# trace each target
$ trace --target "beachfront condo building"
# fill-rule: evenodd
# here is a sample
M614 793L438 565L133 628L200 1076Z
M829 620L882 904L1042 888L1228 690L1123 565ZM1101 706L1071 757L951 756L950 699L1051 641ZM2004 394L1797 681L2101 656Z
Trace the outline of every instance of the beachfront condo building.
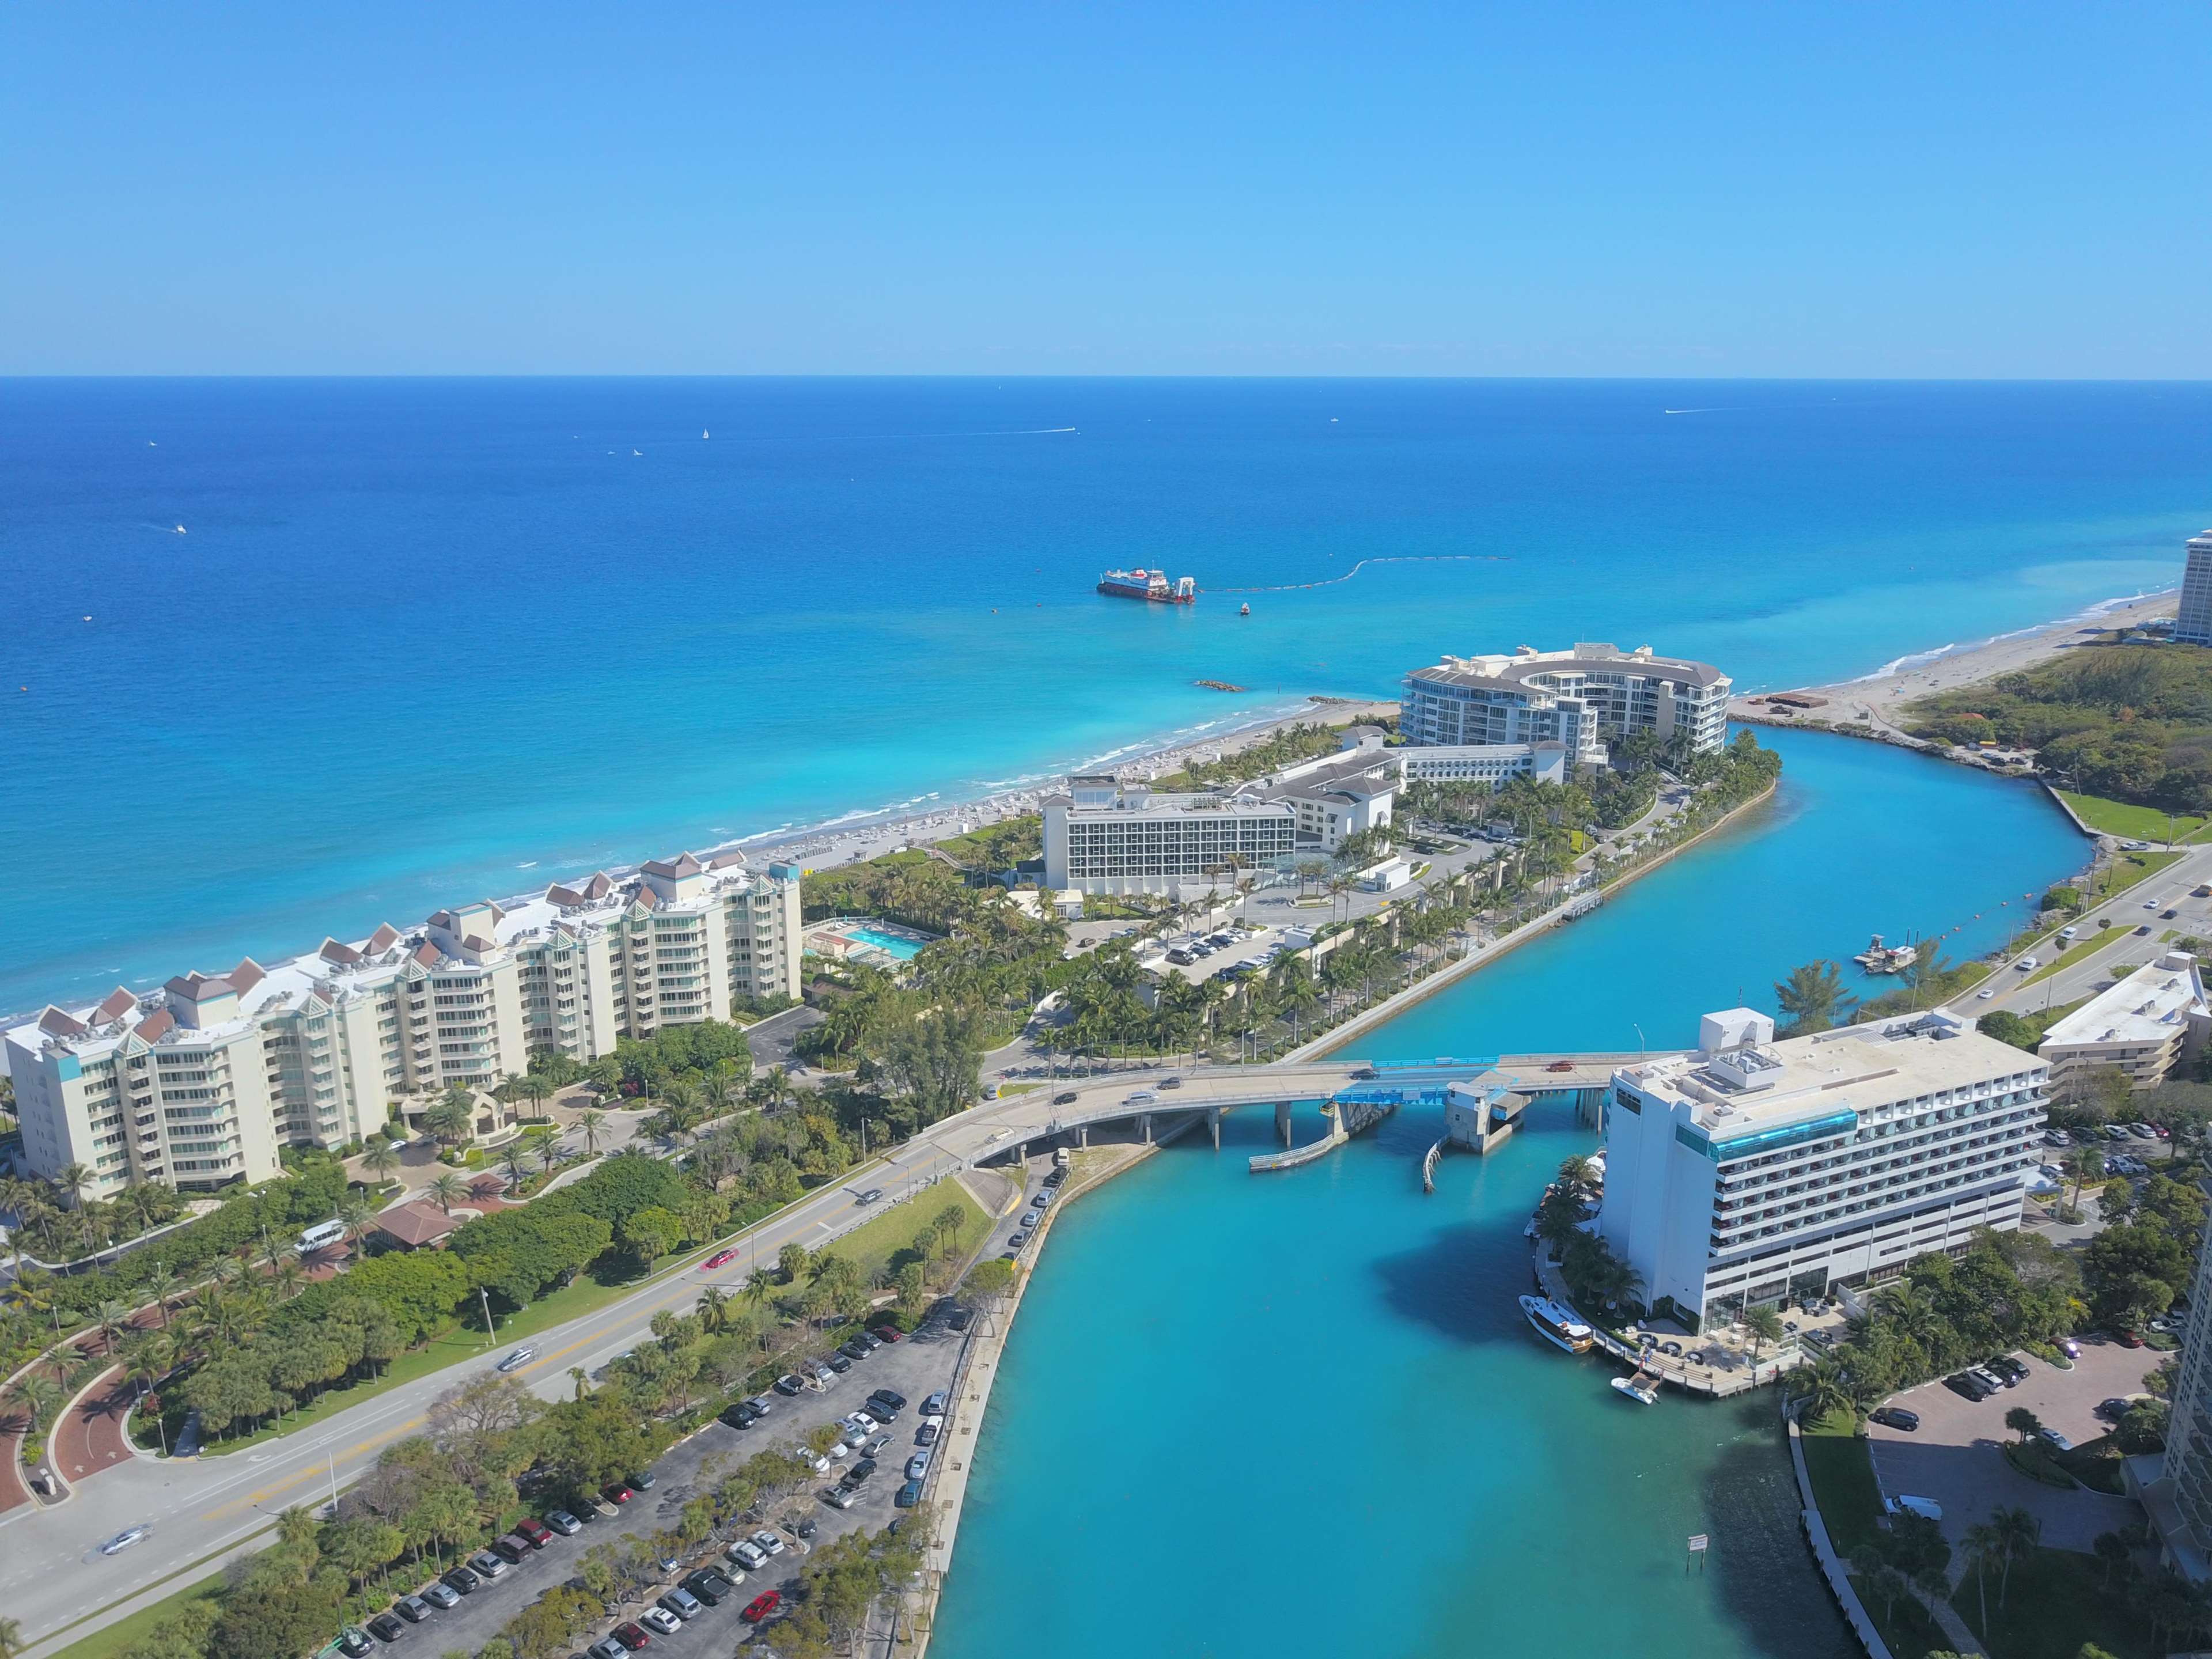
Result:
M1046 886L1098 894L1197 892L1229 884L1238 872L1288 867L1297 855L1336 852L1349 838L1389 824L1400 775L1376 732L1345 751L1304 763L1227 790L1184 793L1160 792L1104 774L1072 777L1066 793L1047 798L1042 805Z
M2045 1116L2049 1069L2041 1059L1982 1035L1955 1017L1935 1012L1775 1042L1771 1018L1743 1007L1704 1017L1697 1051L1646 1060L1614 1072L1607 1110L1607 1167L1598 1220L1601 1237L1641 1276L1654 1310L1693 1323L1733 1318L1742 1310L1884 1279L1931 1250L1962 1254L1978 1228L2016 1229Z
M2178 642L2212 647L2212 529L2208 529L2186 542L2184 574L2173 635Z
M1483 782L1496 789L1515 776L1529 776L1540 782L1563 783L1568 777L1567 750L1562 743L1547 742L1534 744L1459 745L1407 745L1388 751L1403 781Z
M1540 653L1525 646L1509 654L1450 658L1405 676L1399 727L1410 744L1460 746L1560 744L1572 764L1605 765L1607 739L1646 732L1697 752L1718 750L1725 741L1726 708L1732 681L1709 664L1656 657L1648 646L1625 653L1610 643L1577 642L1570 650Z
M339 1147L423 1108L455 1085L476 1094L524 1071L540 1051L586 1061L611 1051L618 1039L730 1014L737 1000L796 997L800 988L800 875L787 866L755 873L734 854L703 860L688 853L617 877L602 872L508 905L488 901L438 913L405 932L387 924L351 944L328 938L316 951L264 968L249 957L222 975L185 975L145 995L120 988L90 1009L49 1008L3 1036L31 1173L50 1178L73 1164L92 1171L85 1195L100 1199L142 1180L197 1190L275 1176L283 1146Z
M2127 1458L2122 1472L2128 1492L2142 1502L2162 1545L2161 1558L2197 1584L2212 1578L2212 1236L2207 1236L2196 1262L2164 1452Z
M2050 1027L2037 1052L2050 1066L2053 1091L2063 1099L2092 1087L2095 1073L2119 1070L2136 1090L2156 1087L2184 1060L2200 1053L2212 1028L2212 1012L2196 957L2173 950L2124 977Z

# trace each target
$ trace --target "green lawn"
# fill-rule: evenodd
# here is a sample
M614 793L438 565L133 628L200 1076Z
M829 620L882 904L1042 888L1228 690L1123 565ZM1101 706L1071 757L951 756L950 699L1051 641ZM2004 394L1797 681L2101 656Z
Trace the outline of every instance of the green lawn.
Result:
M2148 1626L2136 1616L2125 1596L2110 1595L2100 1587L2099 1562L2088 1555L2045 1548L2013 1567L2002 1606L1999 1601L1999 1579L1993 1571L1986 1583L1990 1628L1984 1632L1976 1574L1967 1571L1952 1598L1954 1607L1996 1659L2075 1659L2084 1644L2094 1642L2120 1659L2152 1659L2160 1650L2153 1648Z
M2132 929L2117 926L2112 928L2092 931L2089 936L2074 942L2060 954L2027 977L2023 983L2031 985L2094 954L2122 939L2132 936Z
M1875 1625L1894 1659L1924 1659L1929 1653L1950 1651L1949 1644L1924 1603L1916 1595L1909 1593L1899 1596L1893 1607L1887 1609L1869 1595L1865 1585L1855 1576L1852 1582L1859 1590L1862 1602Z
M190 1601L215 1599L224 1575L221 1571L192 1583L172 1595L99 1630L57 1651L51 1659L112 1659L125 1648L146 1638L160 1621L181 1609Z
M1838 1555L1847 1559L1855 1548L1875 1540L1881 1511L1880 1496L1867 1445L1848 1416L1832 1414L1802 1424L1802 1446L1818 1508Z
M2090 902L2100 902L2123 891L2163 870L2185 855L2179 852L2153 851L2143 853L2126 854L2100 871L2090 884Z
M2059 790L2060 796L2082 821L2094 830L2125 838L2164 842L2170 833L2177 842L2194 836L2212 823L2212 818L2185 814L2168 815L2161 809L2119 802Z
M856 1230L825 1248L854 1263L866 1277L880 1267L896 1267L893 1259L908 1253L917 1234L944 1208L957 1205L963 1213L958 1251L945 1258L956 1261L975 1248L994 1224L958 1181L945 1181L895 1205Z

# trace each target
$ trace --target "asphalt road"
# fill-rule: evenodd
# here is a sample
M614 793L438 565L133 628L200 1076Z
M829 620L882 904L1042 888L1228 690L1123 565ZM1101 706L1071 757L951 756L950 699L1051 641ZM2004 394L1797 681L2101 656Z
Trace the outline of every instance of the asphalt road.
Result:
M129 1611L139 1597L167 1593L250 1546L286 1506L319 1504L370 1466L386 1446L420 1431L434 1398L471 1373L491 1367L510 1345L501 1343L474 1360L402 1385L302 1430L228 1455L177 1460L138 1456L76 1485L69 1499L52 1507L22 1504L0 1517L0 1605L17 1621L35 1659L50 1636L79 1637ZM892 1202L969 1166L1085 1120L1129 1115L1123 1098L1148 1079L1121 1075L1026 1091L947 1119L838 1187L821 1190L733 1241L737 1259L711 1274L696 1270L696 1256L613 1304L529 1339L538 1354L519 1375L549 1400L568 1393L572 1365L592 1373L648 1336L651 1317L663 1308L685 1312L708 1283L735 1291L757 1262L770 1261L787 1242L817 1249L878 1212L856 1205L855 1192L879 1186ZM1310 1100L1349 1080L1353 1061L1188 1072L1181 1091L1159 1093L1154 1110L1164 1115L1224 1102L1250 1103L1274 1096ZM150 1528L143 1541L113 1558L98 1555L97 1544L133 1525Z
M2190 897L2192 888L2212 880L2212 846L2185 848L2182 860L2078 919L2079 943L2098 933L2097 921L2106 918L2124 937L2055 974L2027 985L2031 973L2018 971L2014 957L1996 969L1984 984L1950 1004L1952 1012L1971 1018L1998 1008L2026 1015L2086 998L2112 983L2116 964L2144 965L2165 947L2159 935L2170 931L2179 936L2212 937L2212 899ZM2046 964L2057 954L2051 947L2039 947L2034 953ZM2178 911L2174 919L2164 919L2160 913L2169 908ZM1979 995L1984 988L1993 990L1991 997ZM2135 932L2148 926L2148 934Z

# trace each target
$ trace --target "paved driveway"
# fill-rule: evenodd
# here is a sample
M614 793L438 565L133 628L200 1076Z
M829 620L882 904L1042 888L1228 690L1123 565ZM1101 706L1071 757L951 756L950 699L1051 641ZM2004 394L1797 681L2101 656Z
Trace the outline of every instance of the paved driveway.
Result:
M1998 1448L2012 1437L2002 1423L2008 1411L2023 1406L2078 1444L2106 1431L2093 1409L2103 1398L2143 1393L2142 1379L2161 1357L2149 1349L2129 1350L2113 1343L2084 1344L2083 1357L2069 1372L2027 1358L2028 1378L1979 1404L1967 1401L1937 1381L1899 1395L1892 1401L1920 1413L1921 1427L1911 1434L1872 1423L1868 1430L1874 1467L1884 1495L1907 1493L1932 1498L1942 1506L1944 1534L1956 1545L1969 1528L2001 1506L2023 1505L2042 1520L2045 1546L2087 1552L2098 1534L2141 1519L2140 1507L2131 1500L2083 1491L2064 1492L2028 1479L2011 1468Z

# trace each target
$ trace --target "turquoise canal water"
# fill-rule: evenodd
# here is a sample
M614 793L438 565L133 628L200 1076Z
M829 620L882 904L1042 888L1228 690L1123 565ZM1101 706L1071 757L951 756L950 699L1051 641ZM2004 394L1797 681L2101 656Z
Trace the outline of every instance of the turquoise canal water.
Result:
M1434 1197L1420 1194L1419 1159L1441 1131L1438 1112L1405 1112L1316 1167L1258 1178L1245 1158L1269 1146L1270 1117L1231 1115L1219 1155L1193 1136L1077 1204L1055 1226L993 1396L935 1641L941 1659L1045 1651L1062 1659L1151 1654L1220 1659L1633 1655L1641 1659L1841 1659L1857 1651L1808 1563L1771 1391L1731 1403L1631 1407L1607 1388L1606 1364L1565 1357L1529 1334L1514 1303L1529 1279L1520 1230L1549 1172L1593 1139L1556 1109L1488 1158L1448 1158ZM1857 950L1870 932L1938 927L1984 914L1957 942L1970 951L1996 942L2024 895L2078 867L2084 844L2033 790L1852 740L1780 736L1788 767L1775 805L1632 887L1593 916L1413 1009L1358 1048L1387 1060L1523 1048L1634 1047L1638 1021L1655 1047L1692 1042L1698 1012L1744 1000L1771 1006L1770 982L1800 961ZM1711 1535L1707 1567L1685 1573L1686 1538Z

